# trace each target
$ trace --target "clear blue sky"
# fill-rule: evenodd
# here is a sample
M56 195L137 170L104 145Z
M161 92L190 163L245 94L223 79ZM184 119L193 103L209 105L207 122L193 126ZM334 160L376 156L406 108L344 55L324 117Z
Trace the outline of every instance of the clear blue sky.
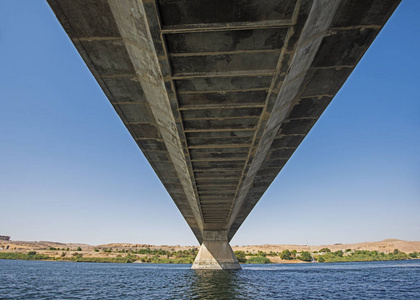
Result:
M198 244L181 215L99 87L45 1L23 0L1 0L0 8L0 234L11 235L14 240L47 240L97 244L111 242L166 244ZM308 240L310 244L368 241L389 238L420 240L420 18L420 0L405 0L391 18L339 93L252 212L233 239L232 244L290 243L303 244Z

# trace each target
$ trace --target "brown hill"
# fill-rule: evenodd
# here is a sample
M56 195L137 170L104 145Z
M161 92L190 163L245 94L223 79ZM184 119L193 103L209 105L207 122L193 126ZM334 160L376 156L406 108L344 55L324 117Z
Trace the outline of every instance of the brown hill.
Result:
M303 251L318 251L323 248L328 248L332 251L336 251L345 249L362 250L377 251L386 252L390 252L396 249L407 253L418 252L420 251L420 241L406 241L395 239L387 239L382 241L369 242L365 242L350 244L344 244L324 245L312 246L308 247L307 245L258 245L236 246L233 247L234 250L240 250L254 252L260 251L269 252L271 251L276 252L280 252L286 249L292 250Z
M274 245L270 244L260 245L233 246L234 251L239 250L253 252L263 251L269 253L270 251L275 252L280 252L286 249L301 251L318 251L323 248L328 248L332 251L336 251L346 249L390 252L396 249L407 253L416 252L420 252L420 241L406 241L395 239L387 239L382 241L347 244L321 245L308 247L307 245ZM62 243L46 241L0 241L0 247L5 248L9 245L9 249L20 250L37 250L48 249L51 247L60 249L67 248L71 250L76 250L79 246L85 251L92 251L95 249L109 249L109 248L122 250L147 248L174 251L185 250L193 248L198 248L198 245L194 246L166 245L133 244L127 243L113 243L94 246L93 245L74 243Z

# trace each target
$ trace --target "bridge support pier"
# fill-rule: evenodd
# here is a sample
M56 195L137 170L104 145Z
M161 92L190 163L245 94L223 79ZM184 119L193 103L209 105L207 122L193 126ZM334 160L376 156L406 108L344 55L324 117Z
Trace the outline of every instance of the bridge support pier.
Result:
M192 269L211 269L218 270L225 269L241 269L238 261L231 247L228 242L227 235L227 231L204 231L204 239L197 256L192 266Z

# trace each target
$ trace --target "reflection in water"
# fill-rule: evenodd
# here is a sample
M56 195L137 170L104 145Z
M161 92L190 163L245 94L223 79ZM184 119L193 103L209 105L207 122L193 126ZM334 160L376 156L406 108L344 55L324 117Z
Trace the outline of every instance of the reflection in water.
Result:
M319 264L272 265L243 265L243 270L190 270L191 265L180 265L76 263L66 262L0 260L0 299L17 299L21 300L44 299L122 299L126 300L153 299L308 299L420 299L420 260L383 262L343 263Z
M194 270L194 274L192 274L194 277L191 288L191 295L193 298L208 299L233 299L239 295L241 290L241 283L240 276L237 275L242 270Z

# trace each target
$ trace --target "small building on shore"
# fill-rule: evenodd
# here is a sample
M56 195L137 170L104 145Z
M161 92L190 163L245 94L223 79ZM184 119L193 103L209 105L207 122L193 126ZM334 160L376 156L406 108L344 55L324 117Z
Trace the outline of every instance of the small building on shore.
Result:
M0 235L0 240L3 240L8 241L12 238L9 236L4 236Z

